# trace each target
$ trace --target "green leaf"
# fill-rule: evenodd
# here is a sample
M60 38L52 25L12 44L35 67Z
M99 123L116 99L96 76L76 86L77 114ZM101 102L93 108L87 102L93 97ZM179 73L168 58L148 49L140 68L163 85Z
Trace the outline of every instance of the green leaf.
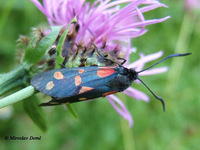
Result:
M77 22L77 20L76 15L67 27L61 36L58 43L57 48L56 63L55 69L56 67L56 69L60 68L60 64L62 64L64 60L64 58L62 56L62 48L68 32L70 27L71 23L76 22ZM70 104L66 104L66 105L68 109L72 115L73 116L77 119L78 119L78 116L76 111Z
M34 95L24 100L23 103L24 109L25 111L32 120L41 130L45 132L47 130L47 126L46 121L44 115L44 113L41 107L37 106L40 104L38 97L37 99L37 96Z
M67 34L69 30L70 26L72 22L77 22L76 15L67 27L61 36L58 43L57 48L56 63L55 69L56 67L56 69L60 68L60 64L62 64L64 60L64 58L62 56L62 48L65 40L67 36Z
M73 117L74 115L74 119L75 117L78 121L78 115L75 109L73 109L75 108L71 106L73 105L67 104L66 105L67 109L69 110L72 115Z
M58 26L54 27L51 27L51 33L50 33L41 40L35 47L33 46L34 42L35 39L32 39L27 47L23 62L26 62L28 66L29 67L38 62L39 62L44 55L48 49L55 41L58 36L59 33L62 27L63 26Z

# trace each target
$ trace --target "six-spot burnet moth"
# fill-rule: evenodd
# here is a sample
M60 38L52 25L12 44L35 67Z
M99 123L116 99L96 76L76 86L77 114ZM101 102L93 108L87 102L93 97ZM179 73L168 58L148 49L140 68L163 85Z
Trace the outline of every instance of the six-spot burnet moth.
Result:
M66 104L83 101L97 98L102 97L119 92L123 91L131 85L133 81L137 79L144 84L147 88L153 95L154 97L162 102L163 109L165 110L164 100L156 95L137 75L142 72L151 68L169 58L173 57L186 56L192 53L186 53L184 54L173 54L166 57L160 61L149 67L141 71L137 72L132 68L129 69L124 67L123 65L119 63L109 59L111 61L117 64L119 66L102 66L104 67L96 66L85 67L69 68L64 68L52 70L41 73L38 74L31 79L31 84L38 90L43 93L52 97L52 100L46 103L39 104L42 106L48 106L55 105ZM97 50L98 54L103 57ZM108 59L107 57L103 59Z

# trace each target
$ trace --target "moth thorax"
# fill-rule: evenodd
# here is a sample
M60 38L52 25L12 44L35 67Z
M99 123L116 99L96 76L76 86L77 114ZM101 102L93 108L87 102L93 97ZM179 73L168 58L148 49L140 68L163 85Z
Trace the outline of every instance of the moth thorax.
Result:
M135 70L134 68L130 68L129 71L130 75L133 79L134 80L138 79L138 74Z

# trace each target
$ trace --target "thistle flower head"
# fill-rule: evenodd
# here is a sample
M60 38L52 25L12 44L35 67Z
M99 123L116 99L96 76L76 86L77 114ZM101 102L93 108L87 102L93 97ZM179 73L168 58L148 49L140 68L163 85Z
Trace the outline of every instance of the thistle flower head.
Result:
M78 32L74 40L77 44L84 43L85 46L90 46L91 40L95 43L97 47L101 47L106 41L106 46L103 51L109 50L113 50L119 45L121 46L120 42L126 41L128 39L137 37L143 35L147 31L144 26L161 22L165 20L170 17L166 17L161 19L145 20L143 13L155 9L159 7L166 7L166 5L154 0L120 0L116 1L106 0L107 1L99 0L96 1L91 5L83 0L43 0L43 5L37 0L31 0L39 9L43 13L46 15L48 21L51 26L59 25L63 25L67 26L74 17L77 16L77 22L79 26ZM127 4L121 10L119 4ZM139 8L142 4L144 6ZM125 49L119 49L125 51Z
M77 23L72 25L65 41L62 54L66 59L66 66L70 62L74 63L77 58L80 64L76 66L85 66L85 64L94 65L98 65L102 61L95 54L93 45L99 49L104 56L110 59L118 61L118 59L123 57L128 61L123 65L128 68L135 68L136 71L140 71L147 62L157 59L162 55L162 51L157 53L145 56L144 54L140 54L140 59L132 63L129 60L130 55L134 50L131 46L131 38L135 38L142 35L147 32L146 26L152 24L159 23L169 18L170 16L159 19L154 19L146 20L143 13L153 10L159 7L168 7L156 0L119 0L115 1L107 0L97 0L92 4L89 3L83 0L43 0L42 4L37 0L31 0L46 17L51 26L63 25L65 28L76 15L77 19ZM133 123L132 117L121 100L114 95L109 95L107 98L119 114L129 121L130 127ZM147 95L131 87L124 91L124 93L138 100L150 101ZM168 69L164 67L162 68L152 69L139 74L142 75L148 75L162 73ZM92 64L88 61L88 57L98 61ZM106 62L102 65L117 65L107 62ZM91 52L95 58L90 56ZM120 7L122 3L125 7ZM121 108L116 105L117 102Z

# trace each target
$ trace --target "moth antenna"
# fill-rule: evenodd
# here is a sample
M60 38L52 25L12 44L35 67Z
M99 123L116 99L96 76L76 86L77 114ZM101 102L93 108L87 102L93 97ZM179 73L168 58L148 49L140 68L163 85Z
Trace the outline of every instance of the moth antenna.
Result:
M141 79L137 77L138 80L143 83L143 84L152 94L157 100L161 101L163 109L164 113L165 111L165 104L164 100L160 97L159 97L147 86L148 85L144 83Z
M186 56L192 54L190 53L185 53L183 54L173 54L166 57L161 60L153 65L145 69L138 72L136 73L138 74L147 70L154 67L155 66L159 64L165 60L169 58L175 57ZM165 104L164 100L160 97L159 97L145 84L141 79L137 77L138 80L143 83L144 87L145 85L147 89L151 92L154 97L160 101L161 101L163 107L163 111L165 111Z
M173 54L166 57L161 60L153 65L145 69L138 72L136 73L140 73L145 71L149 69L154 67L155 66L159 64L165 60L169 58L175 57L186 56L192 54L190 53L186 53L182 54Z

